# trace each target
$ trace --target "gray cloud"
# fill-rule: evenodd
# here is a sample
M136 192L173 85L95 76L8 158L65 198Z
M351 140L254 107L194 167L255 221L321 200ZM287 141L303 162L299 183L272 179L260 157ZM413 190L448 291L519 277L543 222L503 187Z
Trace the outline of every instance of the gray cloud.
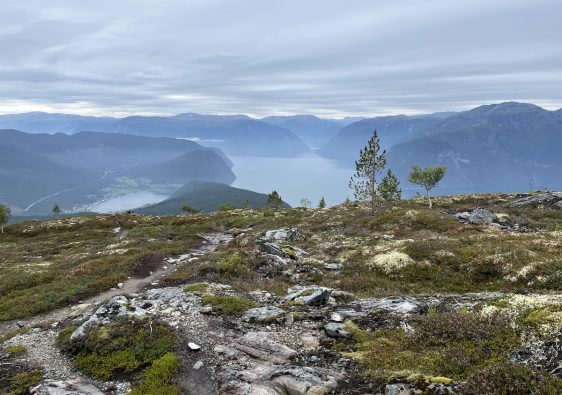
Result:
M465 109L478 104L508 100L529 101L552 108L562 107L562 53L560 49L562 3L557 0L470 0L408 0L397 2L381 2L358 0L286 0L279 2L256 0L165 0L99 0L94 2L23 0L3 4L0 32L0 112L43 110L103 114L203 112L208 113L245 113L259 115L278 113L312 113L328 116L409 113Z

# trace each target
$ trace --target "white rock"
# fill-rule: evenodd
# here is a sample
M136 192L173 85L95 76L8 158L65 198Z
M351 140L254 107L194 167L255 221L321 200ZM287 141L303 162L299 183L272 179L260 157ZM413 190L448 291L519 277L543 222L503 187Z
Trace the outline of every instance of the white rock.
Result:
M202 366L203 368L203 362L200 360L199 360L193 365L193 369L195 370L199 370Z
M122 289L124 285L124 283L120 282L122 283L118 283L117 286L119 289Z
M191 342L189 342L188 345L189 349L193 351L197 351L201 349L201 347L195 343Z

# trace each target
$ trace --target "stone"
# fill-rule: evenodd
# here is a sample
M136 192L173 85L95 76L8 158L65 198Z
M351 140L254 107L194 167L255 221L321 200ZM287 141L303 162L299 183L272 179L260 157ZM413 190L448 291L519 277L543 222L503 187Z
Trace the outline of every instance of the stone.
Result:
M319 287L301 287L297 286L289 289L289 293L284 299L285 302L291 301L298 302L308 305L316 306L324 304L328 301L334 289L329 288Z
M342 268L342 264L341 263L331 262L327 262L323 264L323 267L328 270L332 270L336 271L341 269Z
M122 289L124 285L124 284L125 283L121 282L117 284L117 288Z
M285 312L284 310L278 307L269 305L264 307L254 308L246 311L241 319L245 321L268 322L274 320L282 316Z
M283 228L282 229L272 230L267 231L264 235L263 240L272 242L279 241L295 241L299 238L300 234L297 228L293 228L289 229Z
M343 324L339 323L331 322L324 326L324 329L326 333L329 337L336 338L340 338L351 339L352 335L350 332L343 329Z
M411 297L389 297L385 298L376 298L364 299L357 302L361 309L367 311L379 309L403 315L406 314L422 314L428 311L428 307L426 304Z
M77 380L59 381L48 380L31 389L30 392L33 395L104 395L104 393L97 388L90 384L82 383Z
M335 312L331 314L330 319L331 321L340 323L344 321L344 317L339 313Z
M562 210L562 200L559 201L554 204L555 209L556 208Z
M387 395L408 395L411 393L410 392L406 385L402 384L391 384L385 386L385 390L384 394Z
M556 202L561 199L558 192L553 193L545 192L546 193L541 193L537 195L528 196L517 200L512 203L512 207L521 207L525 206L534 205L544 204Z
M469 218L469 222L473 224L488 225L496 220L496 215L490 211L486 209L480 208L475 208L470 214Z
M188 343L188 348L193 351L197 351L201 349L201 347L195 343L191 342Z
M456 218L462 221L469 221L470 219L470 213L468 212L460 212L456 214L455 213Z
M202 368L204 364L201 360L199 360L193 365L193 369L196 370L198 370Z
M17 322L16 320L16 325L20 328L22 328L28 325L29 323L28 321L22 320L18 320Z

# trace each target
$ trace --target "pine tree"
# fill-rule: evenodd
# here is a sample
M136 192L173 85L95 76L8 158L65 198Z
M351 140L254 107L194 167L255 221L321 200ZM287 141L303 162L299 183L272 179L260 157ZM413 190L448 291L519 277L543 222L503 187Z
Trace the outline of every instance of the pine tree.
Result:
M447 169L445 166L427 167L422 169L417 165L412 165L412 169L408 179L410 183L418 185L423 187L426 191L426 196L429 202L429 208L432 208L432 203L430 195L430 191L442 180L445 174Z
M324 208L326 207L326 203L324 197L322 197L319 203L318 207L320 208Z
M400 182L390 169L389 169L386 174L383 178L379 186L380 197L386 201L396 201L401 199L402 191L400 187Z
M182 207L182 212L183 210L186 214L191 215L195 214L200 212L200 209L193 207L189 205L185 205L183 206Z
M386 150L381 151L379 140L376 129L366 147L360 151L360 156L359 160L355 162L356 172L350 180L349 187L354 190L354 195L357 200L366 200L370 201L371 208L371 212L374 213L376 208L377 202L380 198L379 194L377 178L379 173L383 170L386 164Z
M274 190L269 194L268 195L266 206L271 207L280 208L282 205L282 199L278 193L278 192Z
M52 209L53 214L56 216L58 216L61 212L61 210L58 204L55 204Z

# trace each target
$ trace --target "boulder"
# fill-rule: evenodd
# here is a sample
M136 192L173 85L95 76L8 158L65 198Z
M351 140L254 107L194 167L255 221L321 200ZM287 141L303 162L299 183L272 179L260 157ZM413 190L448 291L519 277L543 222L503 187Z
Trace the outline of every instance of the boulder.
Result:
M490 211L486 209L480 208L475 208L470 214L469 218L469 222L473 224L488 225L492 223L496 220L496 215Z
M352 335L350 332L343 329L343 324L335 322L330 322L325 325L324 328L325 331L328 336L334 338L340 338L351 339Z
M331 262L327 262L323 264L323 267L328 270L332 270L336 271L341 269L343 265L341 263Z
M282 316L285 312L284 310L278 307L269 305L264 307L254 308L246 311L241 319L245 321L268 322L274 320Z
M528 196L517 200L512 203L512 207L519 207L536 205L545 204L555 203L562 199L562 192L545 192L537 195Z
M411 297L389 297L385 298L373 298L361 300L355 303L360 306L362 310L370 311L371 310L382 310L402 315L413 314L422 314L428 311L428 306L423 302Z
M267 231L262 239L262 240L271 242L280 241L295 241L299 238L300 234L297 228L292 228L288 229L283 227L282 229L272 230Z
M284 299L285 302L289 302L291 301L308 305L316 306L321 305L326 303L330 297L334 289L322 287L305 287L297 286L288 290L288 295Z
M97 388L90 384L82 383L77 380L61 381L55 381L49 380L31 389L30 392L33 395L104 395L104 393Z

